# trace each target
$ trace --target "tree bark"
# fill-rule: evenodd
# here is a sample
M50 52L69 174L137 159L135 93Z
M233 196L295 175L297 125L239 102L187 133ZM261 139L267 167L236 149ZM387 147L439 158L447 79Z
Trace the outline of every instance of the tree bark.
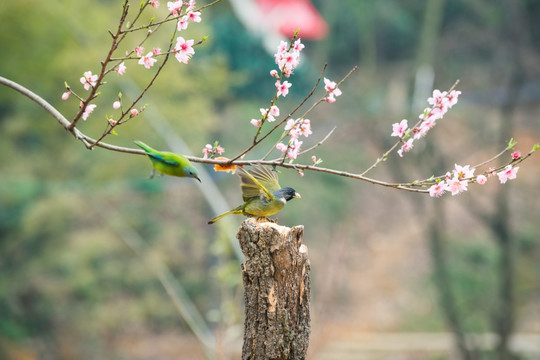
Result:
M269 222L260 222L252 217L242 223L237 235L246 260L242 267L243 281L245 293L245 318L244 341L242 352L242 360L259 360L263 359L282 360L297 360L306 358L310 331L310 314L309 310L310 292L310 266L306 246L302 244L304 226L285 227Z

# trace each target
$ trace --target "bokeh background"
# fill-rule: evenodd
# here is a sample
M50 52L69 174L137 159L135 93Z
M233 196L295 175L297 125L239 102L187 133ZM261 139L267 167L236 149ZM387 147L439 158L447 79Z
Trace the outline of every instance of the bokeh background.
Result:
M234 236L242 217L231 217L217 227L205 224L221 207L234 207L241 201L237 178L203 165L203 187L187 179L162 177L148 181L149 163L146 158L97 149L89 151L37 105L8 88L0 87L0 359L236 359L241 349L243 306L239 256ZM518 178L503 186L492 177L485 186L471 185L468 192L435 200L340 177L308 172L301 178L296 172L283 170L279 181L300 191L303 199L291 202L278 216L281 225L303 224L312 265L312 315L310 359L509 359L516 353L523 359L540 359L540 240L539 163L537 154L520 166ZM360 173L391 145L391 124L405 118L416 120L433 88L445 90L460 78L461 99L441 123L402 160L393 155L370 175L387 181L410 181L444 173L456 164L477 164L501 151L512 137L518 141L517 149L526 154L540 138L540 2L533 0L381 0L311 1L324 23L313 39L305 39L302 63L291 79L291 93L278 104L285 115L310 91L325 63L329 66L325 76L338 81L356 64L360 68L341 88L344 94L333 104L324 104L309 115L314 133L303 145L315 144L335 126L334 134L312 154L323 159L323 166ZM146 97L147 110L106 140L120 146L133 146L132 139L140 139L157 148L198 155L205 144L218 140L232 156L250 144L254 129L249 123L270 100L275 87L268 72L276 66L268 46L279 35L268 21L261 30L248 23L251 7L264 2L225 1L204 11L202 23L191 25L183 37L197 39L209 35L188 66L171 63ZM96 72L109 47L108 29L115 29L122 1L19 1L0 3L0 74L24 85L43 97L69 118L77 112L77 100L60 101L65 81L81 92L79 78L85 70ZM152 72L130 62L125 77L111 76L98 101L98 108L79 128L93 137L100 136L119 90L128 98L141 89ZM168 34L154 36L145 46L166 48ZM255 159L268 151L261 147L249 156ZM298 161L311 162L311 153ZM167 11L163 0L158 14Z

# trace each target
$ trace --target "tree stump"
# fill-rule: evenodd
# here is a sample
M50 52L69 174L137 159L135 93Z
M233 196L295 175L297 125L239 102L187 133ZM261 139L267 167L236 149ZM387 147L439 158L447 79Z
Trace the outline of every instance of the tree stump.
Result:
M309 310L310 292L310 266L306 246L302 244L304 226L296 226L292 229L269 222L260 222L252 217L242 223L237 235L246 260L242 267L243 281L245 292L245 318L244 341L242 352L242 360L259 360L264 359L297 360L306 358L310 331L310 314Z

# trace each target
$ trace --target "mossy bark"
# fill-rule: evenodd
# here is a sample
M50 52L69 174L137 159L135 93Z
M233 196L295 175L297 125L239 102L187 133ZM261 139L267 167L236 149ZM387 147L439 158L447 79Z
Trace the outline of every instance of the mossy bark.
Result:
M306 246L302 244L304 226L285 227L269 222L260 222L253 218L243 221L237 235L246 260L242 267L243 281L245 292L245 326L242 360L281 359L293 360L306 359L310 330L310 314L309 310L310 290L310 266Z

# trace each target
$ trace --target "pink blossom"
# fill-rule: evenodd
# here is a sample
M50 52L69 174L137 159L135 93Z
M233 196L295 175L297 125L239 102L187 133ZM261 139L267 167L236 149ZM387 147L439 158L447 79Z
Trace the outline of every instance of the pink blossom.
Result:
M302 170L298 170L298 174L301 178L302 177L304 176L304 172Z
M154 58L153 57L153 52L149 52L148 54L140 58L138 64L145 65L143 66L147 69L150 69L154 64L154 63L158 61Z
M189 20L187 16L182 16L184 17L179 18L177 25L177 29L178 31L185 30L188 28Z
M432 105L435 105L441 103L444 98L446 97L447 93L446 91L442 92L440 90L436 89L434 91L433 89L432 97L428 98L428 103Z
M289 90L289 88L293 85L287 81L284 81L283 84L278 80L275 84L276 88L278 89L277 94L278 97L282 95L284 97L288 94Z
M211 155L213 148L211 144L206 144L204 148L202 149L202 153L204 154L203 158L205 159L209 158L208 157L210 153Z
M512 165L508 165L501 171L496 174L499 178L500 183L503 184L507 182L507 180L511 180L516 178L517 173L519 169L519 167L514 167L513 169Z
M215 149L216 153L221 154L222 154L226 151L225 150L222 146L218 145Z
M288 47L289 46L287 42L283 41L280 41L280 44L278 45L276 54L274 55L276 59L276 63L277 63L282 54L287 51Z
M142 47L136 47L134 50L135 54L140 57L140 55L141 57L144 51L144 48Z
M125 66L124 62L123 62L119 64L117 68L115 68L115 71L120 75L124 75L126 70L126 66Z
M312 159L313 164L316 164L317 163L317 159L315 155L314 156L313 154Z
M117 125L118 121L115 120L111 118L109 118L108 121L110 125L114 127L115 126Z
M294 52L286 52L282 54L280 58L277 62L277 63L279 67L284 73L286 72L290 75L294 69L298 66L299 62L299 54L300 53L292 51Z
M447 189L447 185L444 181L440 181L440 182L436 184L431 186L429 189L429 193L431 197L440 197Z
M282 152L283 154L287 149L287 145L283 144L284 143L279 143L277 144L276 145L276 149Z
M476 182L481 185L485 184L487 181L487 177L483 175L478 175L476 179Z
M158 8L160 4L159 1L155 0L153 0L149 2L151 6L155 7L153 8Z
M455 164L455 169L454 167L453 174L455 178L461 179L472 178L474 175L475 168L470 169L470 165L462 166Z
M280 114L279 108L275 105L273 105L272 107L271 105L270 112L269 110L270 115L275 116L279 116Z
M300 134L306 137L307 137L312 134L310 123L310 120L308 119L303 119L299 124L299 128Z
M94 110L97 106L98 105L92 104L88 105L87 105L82 115L82 119L86 121L89 116Z
M273 77L277 78L279 77L278 75L278 71L274 69L270 71L270 75Z
M404 119L399 123L395 123L392 125L393 131L391 135L392 136L403 137L405 134L406 129L407 131L408 125L408 121L405 119Z
M113 109L118 109L122 106L121 105L120 101L115 101L113 104Z
M401 148L397 152L400 157L403 157L403 152L407 152L411 150L413 147L413 140L415 139L409 139L409 140L402 144Z
M194 40L189 40L185 41L183 37L179 37L178 36L176 45L174 49L174 54L178 61L187 64L191 57L195 52L193 48Z
M161 54L161 48L154 48L152 52L154 53L152 54L156 56Z
M284 130L290 130L296 126L296 120L292 119L288 119L285 127Z
M86 71L88 72L85 72L83 77L80 78L80 82L84 85L84 89L89 91L90 87L95 87L98 79L98 75L92 75L92 72L90 71Z
M291 143L289 145L289 149L287 153L287 157L290 159L296 159L299 153L300 148L303 142L298 140L299 139L292 139Z
M68 92L64 92L62 95L61 99L65 101L66 100L68 99L71 93L69 90Z
M454 178L446 180L447 188L447 190L451 192L452 196L456 195L464 191L467 191L468 181L469 180L460 180L456 177L454 177Z
M327 102L332 103L336 101L335 97L340 96L342 93L340 89L337 86L336 82L330 80L324 77L325 89L327 92L327 96L325 99Z
M189 0L187 3L187 11L191 11L195 8L196 4L196 1L194 0Z
M511 154L513 160L514 158L515 160L521 158L521 153L520 151L516 151Z
M136 109L131 109L130 113L132 117L133 116L136 116L138 114L138 110Z
M263 120L260 119L251 119L250 123L254 126L257 127L259 127L261 125L261 121Z
M452 90L448 95L447 100L447 107L450 108L458 102L458 98L461 93L461 91Z
M169 11L170 11L173 16L177 16L179 13L179 12L183 5L183 1L181 0L173 2L167 2L167 6Z
M201 14L199 11L195 12L189 11L186 16L187 16L190 21L199 23L200 21L201 23Z
M301 52L305 47L305 45L301 43L301 39L297 39L293 44L293 50L297 52Z

